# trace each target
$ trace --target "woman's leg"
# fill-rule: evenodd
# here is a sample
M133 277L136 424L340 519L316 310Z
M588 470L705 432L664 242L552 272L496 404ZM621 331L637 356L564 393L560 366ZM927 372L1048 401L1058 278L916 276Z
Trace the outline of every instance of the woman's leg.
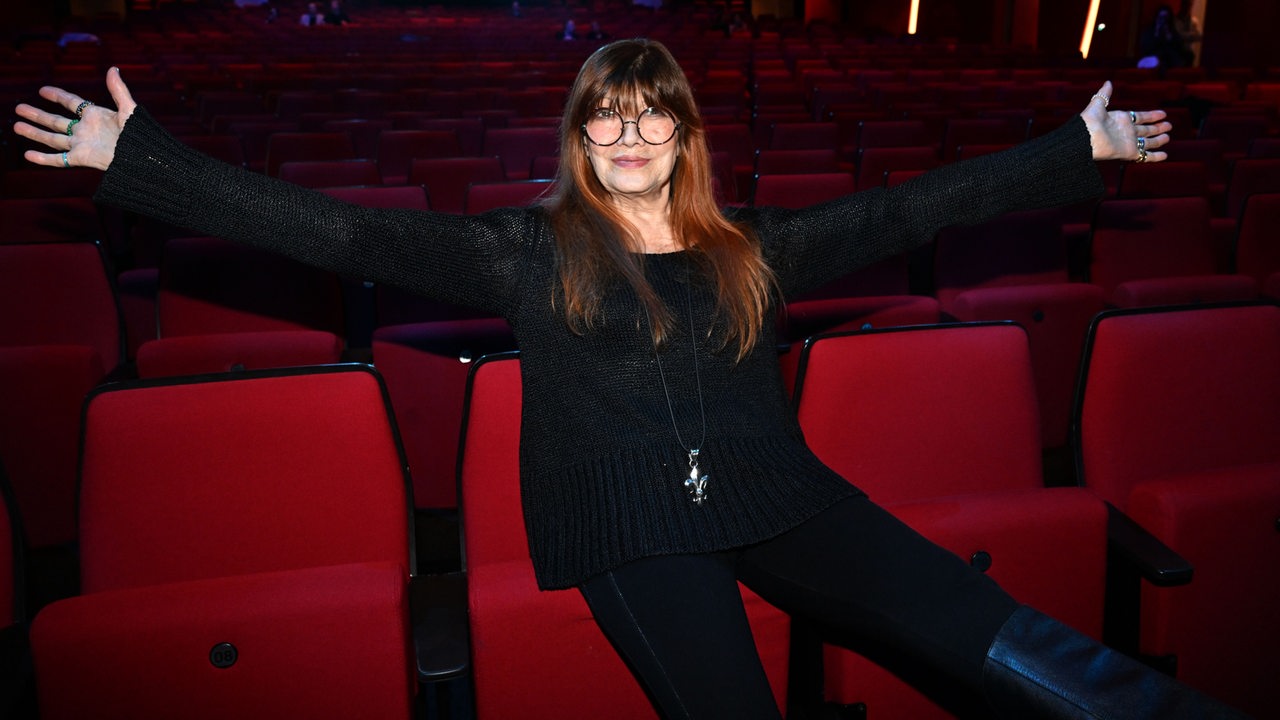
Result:
M596 620L637 677L663 716L672 720L701 718L718 720L722 718L780 720L779 710L757 653L730 558L723 555L680 555L641 559L590 579L580 589Z
M742 552L738 564L739 577L747 586L784 611L814 623L834 641L853 648L915 681L943 678L944 684L958 681L974 692L981 687L983 661L994 637L1018 606L995 582L951 553L926 539L865 497L854 497L838 503L793 530Z
M865 498L852 498L836 505L792 531L742 552L738 565L740 579L764 598L795 616L803 616L836 635L840 641L905 674L922 666L958 681L976 697L984 698L999 717L1065 720L1167 720L1238 719L1246 716L1013 600L984 575L922 537Z

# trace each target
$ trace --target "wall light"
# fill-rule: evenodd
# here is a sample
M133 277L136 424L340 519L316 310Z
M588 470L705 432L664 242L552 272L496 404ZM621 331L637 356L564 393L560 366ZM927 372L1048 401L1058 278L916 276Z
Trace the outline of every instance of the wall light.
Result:
M1084 28L1080 49L1083 58L1088 58L1100 3L1101 0L1090 0L1090 4ZM1101 30L1105 25L1096 29Z

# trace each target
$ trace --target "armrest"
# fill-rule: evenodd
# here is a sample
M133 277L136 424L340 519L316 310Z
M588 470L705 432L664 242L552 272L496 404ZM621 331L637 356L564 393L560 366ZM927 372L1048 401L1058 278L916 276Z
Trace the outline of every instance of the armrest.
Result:
M410 608L419 682L438 682L464 676L469 670L469 630L465 573L459 572L443 574L421 575L410 578Z
M1187 584L1192 580L1193 566L1187 561L1123 512L1107 502L1108 516L1108 544L1126 562L1135 568L1142 577L1156 586L1165 587Z

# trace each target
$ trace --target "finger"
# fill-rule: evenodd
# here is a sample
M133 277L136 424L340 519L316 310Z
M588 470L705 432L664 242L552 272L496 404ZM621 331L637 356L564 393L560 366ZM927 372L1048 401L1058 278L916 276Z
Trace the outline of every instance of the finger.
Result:
M1161 134L1149 137L1144 140L1145 148L1149 150L1167 145L1170 141L1170 136L1166 134Z
M71 148L71 138L64 133L51 132L22 122L14 123L14 130L15 134L59 151Z
M1113 87L1111 81L1107 80L1103 84L1091 99L1091 102L1100 104L1105 111L1112 96Z
M127 86L122 79L119 67L113 67L108 71L106 81L107 87L121 117L121 121L127 120L137 106Z
M67 167L64 164L62 152L52 153L43 153L31 150L24 152L24 159L34 164L60 168Z
M72 113L83 99L80 96L55 86L45 86L39 89L40 96L45 99L56 104Z
M1168 159L1167 153L1162 151L1148 151L1147 159L1145 162L1149 163L1152 162L1162 162Z
M1133 116L1136 117L1136 124L1154 124L1167 119L1167 113L1162 110L1153 110L1151 111L1136 111Z
M1136 131L1137 136L1142 137L1151 137L1157 135L1170 133L1173 129L1172 124L1167 122L1161 122L1156 124L1146 125L1141 125L1137 126Z
M65 133L66 127L69 123L70 119L43 110L32 106L23 104L18 106L15 110L19 116L34 124L38 125L53 131Z

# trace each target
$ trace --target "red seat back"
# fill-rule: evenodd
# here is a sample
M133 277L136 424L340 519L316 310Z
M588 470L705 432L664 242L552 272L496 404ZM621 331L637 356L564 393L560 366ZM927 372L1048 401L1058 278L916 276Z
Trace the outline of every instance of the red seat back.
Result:
M1025 331L1009 322L910 329L894 329L819 336L806 343L797 385L797 411L808 445L825 463L883 503L1019 488L1035 488L1041 486L1041 463L1036 400ZM859 418L875 418L875 422L859 422Z
M159 330L162 337L183 335L282 330L322 330L341 336L344 331L341 281L333 273L312 268L281 256L218 238L198 237L172 239L166 244L162 258L158 299Z
M115 369L122 360L122 340L118 309L100 248L92 242L0 245L0 307L7 308L0 322L0 346L33 345L80 345L90 347L98 356L99 376Z
M1090 330L1076 411L1080 472L1090 488L1123 510L1133 488L1150 478L1209 470L1220 467L1280 461L1280 363L1280 307L1268 304L1141 311L1112 311L1099 316Z
M935 238L934 281L936 295L945 307L949 306L958 294L970 289L1067 282L1069 278L1067 245L1062 230L1062 213L1057 210L1041 210L1008 214L979 225L944 228Z
M266 174L278 178L280 165L288 161L335 160L354 159L358 158L351 136L344 132L277 132L269 136L266 145Z
M505 181L505 174L500 160L495 157L463 157L453 158L415 159L411 164L408 180L409 185L419 185L425 188L432 209L438 211L462 215L466 207L467 191L470 185L478 183L493 183Z
M384 182L388 184L401 184L405 182L409 174L412 161L417 158L444 158L462 156L462 147L456 132L451 130L388 130L380 134L377 147L377 165Z
M550 192L553 186L553 180L521 180L491 183L475 183L469 186L466 193L465 210L467 214L478 214L494 209L510 207L528 207Z
M82 589L86 593L156 584L347 563L393 562L410 571L408 479L380 377L363 365L211 376L188 382L143 381L104 388L91 395L85 408L80 505Z
M757 206L775 206L789 208L800 208L844 196L854 191L854 178L849 172L780 175L763 175L756 178L756 185L753 202Z
M1097 209L1091 242L1090 281L1102 287L1109 297L1118 285L1130 280L1214 274L1215 270L1208 201L1202 197L1102 201Z
M1236 251L1236 268L1239 273L1253 277L1262 285L1269 277L1280 271L1280 235L1277 231L1280 226L1280 193L1263 193L1251 196L1246 202L1239 221Z
M382 327L374 331L372 342L373 361L386 380L413 477L415 504L421 508L453 508L457 506L457 453L467 377L473 361L486 354L514 350L516 346L510 327L502 319L485 318L420 323Z

